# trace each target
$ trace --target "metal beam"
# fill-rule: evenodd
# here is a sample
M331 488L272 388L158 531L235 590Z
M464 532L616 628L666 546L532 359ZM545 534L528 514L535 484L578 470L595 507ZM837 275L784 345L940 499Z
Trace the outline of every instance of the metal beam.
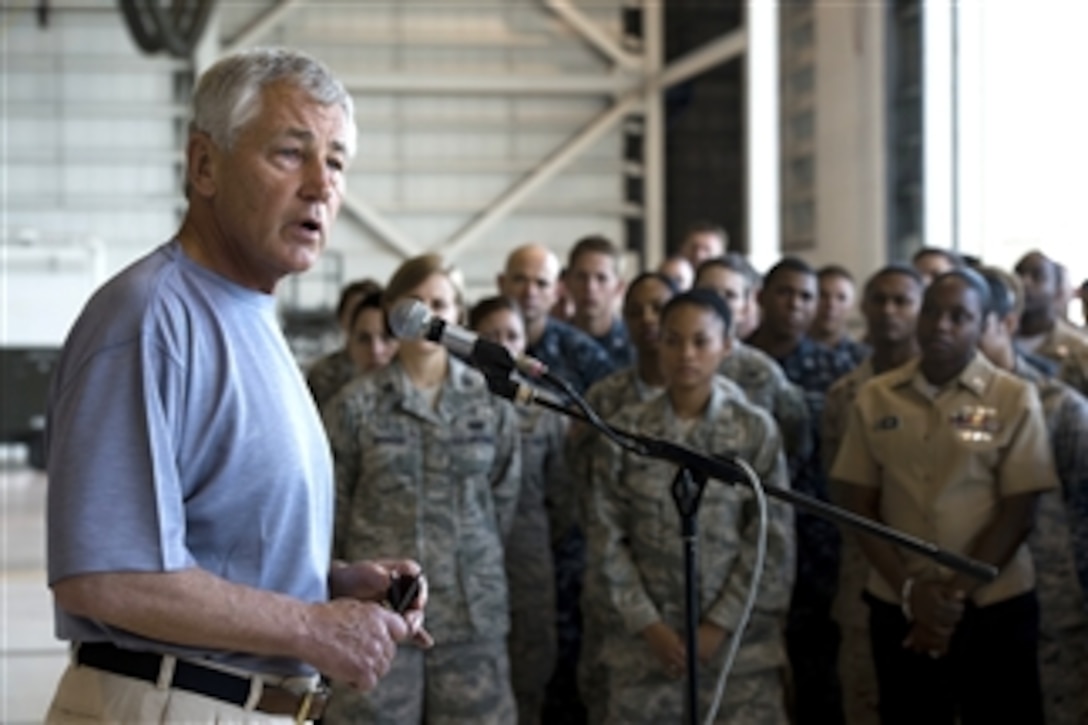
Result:
M580 75L515 75L494 73L473 75L457 75L450 73L381 73L383 74L340 75L345 86L351 93L416 94L519 94L538 95L542 94L581 95L620 95L632 86L631 78L618 74Z
M742 55L747 47L746 31L742 28L718 37L673 61L664 69L656 83L662 90L686 81L712 68Z
M456 75L448 73L390 73L351 75L340 75L344 84L352 93L418 94L422 93L441 94L613 95L618 97L631 92L660 92L685 81L722 63L740 56L746 48L746 36L744 30L737 30L709 42L674 61L657 74L616 72L604 74L562 75L515 75L494 73L471 75Z
M227 39L223 44L222 55L228 55L241 49L255 45L282 20L288 14L302 4L302 0L280 0L276 5L255 18L232 37Z
M484 233L489 230L506 217L523 201L564 168L611 129L626 114L638 107L642 99L641 93L630 93L615 103L549 156L535 169L504 192L476 217L454 234L442 248L444 255L451 260L455 258Z
M421 253L419 248L412 239L402 233L370 205L359 198L346 192L343 198L343 208L377 236L377 240L406 259L416 256Z
M621 67L631 69L639 69L642 65L642 59L625 51L617 42L604 31L590 18L568 0L543 0L545 6L555 14L607 59Z
M483 234L515 210L517 206L574 160L581 153L599 139L627 113L649 102L660 103L660 95L664 89L687 80L743 53L746 46L746 34L742 29L713 40L676 60L659 73L647 72L643 82L635 89L630 91L557 150L538 167L503 193L476 217L454 234L443 247L443 253L450 259L454 259ZM651 234L651 223L656 228L658 249L663 249L664 187L659 184L646 190L656 196L655 208L649 211L657 214L657 219L647 219L648 241ZM648 168L647 175L660 177L664 164L664 148L651 149L656 154L657 174ZM660 127L655 135L661 136ZM652 129L646 128L647 136Z
M643 180L644 234L643 263L647 269L656 269L666 254L667 241L665 231L665 194L664 103L662 90L650 83L643 93L643 148L644 172ZM648 2L643 5L642 14L643 21L644 71L649 78L658 77L662 72L663 50L663 8L660 2Z

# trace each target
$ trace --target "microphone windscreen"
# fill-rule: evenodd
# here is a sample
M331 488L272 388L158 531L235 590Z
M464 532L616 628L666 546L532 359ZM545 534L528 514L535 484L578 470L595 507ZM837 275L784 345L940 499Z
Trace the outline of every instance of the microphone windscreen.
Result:
M395 303L388 313L388 320L390 328L396 338L404 340L409 339L421 339L429 325L431 314L427 306L418 300L407 298L403 298Z

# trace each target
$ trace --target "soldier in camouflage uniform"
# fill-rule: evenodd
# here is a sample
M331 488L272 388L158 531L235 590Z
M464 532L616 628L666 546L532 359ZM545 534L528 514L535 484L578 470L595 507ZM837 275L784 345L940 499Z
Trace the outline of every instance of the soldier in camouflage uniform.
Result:
M324 721L331 723L417 723L460 725L467 722L500 725L517 722L506 647L509 618L503 542L515 517L521 473L521 453L516 412L511 404L491 394L482 375L446 353L445 347L425 341L403 341L395 361L385 369L352 382L331 403L325 415L334 457L337 496L334 556L341 559L365 550L373 558L412 556L421 563L429 586L428 624L437 644L429 652L401 646L386 679L367 694L336 683ZM438 256L427 255L406 261L390 280L386 305L409 296L422 301L436 315L453 322L459 314L455 285Z
M593 459L592 512L588 519L589 563L587 577L603 590L609 608L603 658L609 673L607 724L678 723L684 709L684 572L679 519L669 488L675 465L634 455L603 439ZM739 389L715 373L728 348L729 310L719 297L699 289L672 298L662 316L662 367L667 382L665 395L623 409L614 417L617 427L679 442L701 452L737 455L750 463L766 486L788 487L788 477L777 428L766 412L745 402ZM759 522L751 491L745 486L714 482L707 484L699 511L699 645L701 710L712 698L721 655L737 626L750 577ZM791 508L770 498L767 559L755 612L744 637L715 723L774 725L787 722L781 675L786 661L783 626L792 585L795 558Z
M359 373L346 343L342 347L321 357L311 364L307 373L307 383L319 408L329 401L339 390ZM350 337L353 318L358 305L369 296L381 292L381 285L373 280L365 279L353 282L345 286L341 291L336 310L336 318L345 340Z
M859 388L874 376L904 364L918 354L915 328L925 281L914 268L906 265L893 265L882 268L869 278L863 291L861 307L873 352L857 368L835 382L828 392L823 412L822 429L823 462L829 470L840 447L850 407ZM877 681L872 657L867 610L862 598L870 565L849 528L843 540L838 589L831 612L843 632L838 664L843 690L843 707L847 725L879 725Z
M1028 542L1036 568L1036 583L1040 612L1039 658L1045 720L1050 725L1077 725L1088 722L1088 611L1085 606L1086 598L1078 580L1070 527L1070 509L1063 499L1063 491L1088 485L1088 401L1057 379L1043 375L1018 355L1012 341L1020 313L1018 282L1002 270L984 269L983 274L990 286L993 299L991 318L979 343L980 350L997 366L1033 383L1039 393L1054 454L1055 466L1063 489L1045 492L1040 497L1034 526Z
M676 291L671 281L661 273L647 272L636 277L628 286L623 309L623 317L636 350L636 365L614 373L592 386L585 396L588 404L603 420L610 421L621 408L629 404L646 401L661 394L664 383L658 356L661 311ZM583 630L582 650L578 662L578 684L586 702L588 724L599 725L605 720L607 703L607 672L601 660L607 605L600 587L587 580L582 592ZM591 503L590 487L593 450L598 434L586 425L577 425L568 440L568 459L579 483L579 508L583 529L587 526L586 514Z
M564 530L574 524L573 486L565 464L563 448L567 429L567 418L540 406L517 406L522 450L522 481L512 530L506 542L505 561L510 601L511 624L508 644L513 689L517 700L519 725L540 725L546 686L555 668L557 656L555 576L549 520L559 521ZM523 322L515 302L503 297L491 297L479 301L470 312L469 324L482 338L505 346L516 356L524 353L526 340Z
M789 467L792 472L810 455L812 446L811 423L803 389L791 382L775 361L763 352L734 338L730 353L722 363L719 373L735 382L744 392L751 403L767 410L774 418L780 429Z

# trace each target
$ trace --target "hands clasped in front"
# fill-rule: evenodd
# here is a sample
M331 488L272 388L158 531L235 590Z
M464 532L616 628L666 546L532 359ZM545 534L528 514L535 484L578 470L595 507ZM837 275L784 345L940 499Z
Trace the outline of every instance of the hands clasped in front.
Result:
M399 643L410 641L423 648L433 646L433 640L424 627L424 611L428 596L426 580L416 562L408 560L381 560L334 564L329 578L331 600L311 606L309 625L312 649L307 659L323 673L333 679L363 690L371 690L390 669ZM420 576L419 593L401 615L385 606L386 595L394 578L401 575Z
M964 613L966 596L964 591L948 584L937 581L919 581L911 593L910 609L913 616L913 623L903 643L904 648L914 652L926 654L935 659L942 657L948 653L951 639Z
M686 673L686 646L678 633L662 621L658 621L642 629L642 635L669 677L678 678ZM715 625L705 622L699 625L697 632L697 653L699 661L702 665L708 665L720 650L727 637L727 631Z

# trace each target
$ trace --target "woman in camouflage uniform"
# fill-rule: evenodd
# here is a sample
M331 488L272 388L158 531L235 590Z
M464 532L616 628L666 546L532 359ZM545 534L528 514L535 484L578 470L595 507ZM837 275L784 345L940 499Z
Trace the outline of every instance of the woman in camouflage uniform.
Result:
M550 521L555 521L560 531L567 531L573 524L573 489L562 452L567 428L565 417L539 406L516 406L520 424L522 455L522 480L512 531L506 542L505 559L510 601L511 628L508 643L513 687L518 706L518 725L540 725L546 686L553 673L557 656L555 579ZM470 312L469 326L484 339L506 346L515 357L524 354L527 342L524 323L516 303L504 297L490 297L479 301Z
M401 647L387 676L376 689L363 694L336 683L325 722L449 725L472 723L503 725L516 722L506 643L509 619L503 543L514 517L522 469L516 412L511 404L490 394L483 376L448 354L443 346L423 340L404 340L392 365L350 383L329 405L326 420L334 456L337 490L334 558L344 558L364 550L375 558L411 556L421 563L429 586L428 626L436 642L431 650ZM455 323L461 314L460 295L451 272L437 255L426 255L406 261L393 275L385 292L386 310L403 298L419 299L436 316Z
M684 630L684 573L679 516L669 490L676 466L631 454L603 440L594 455L587 577L604 590L610 613L602 657L609 674L607 723L629 725L677 722L683 714L685 657ZM789 486L778 428L766 412L747 403L738 389L715 375L722 358L728 353L730 314L725 302L709 291L697 290L675 296L663 310L660 356L666 394L622 409L612 420L618 428L674 441L710 455L727 454L748 460L766 486ZM750 580L759 523L752 495L747 486L709 482L699 510L699 623L696 637L700 662L700 710L705 710L711 700L719 671L720 655L739 621ZM793 580L795 556L791 509L772 500L769 505L767 560L755 610L744 635L716 723L776 725L787 722L781 676L785 664L784 621Z
M364 299L375 293L380 293L382 288L379 282L368 278L350 283L342 289L336 309L336 319L345 339L345 343L340 347L312 362L307 371L306 380L316 403L321 408L332 399L339 390L360 372L350 352L347 340L351 335L353 312Z

